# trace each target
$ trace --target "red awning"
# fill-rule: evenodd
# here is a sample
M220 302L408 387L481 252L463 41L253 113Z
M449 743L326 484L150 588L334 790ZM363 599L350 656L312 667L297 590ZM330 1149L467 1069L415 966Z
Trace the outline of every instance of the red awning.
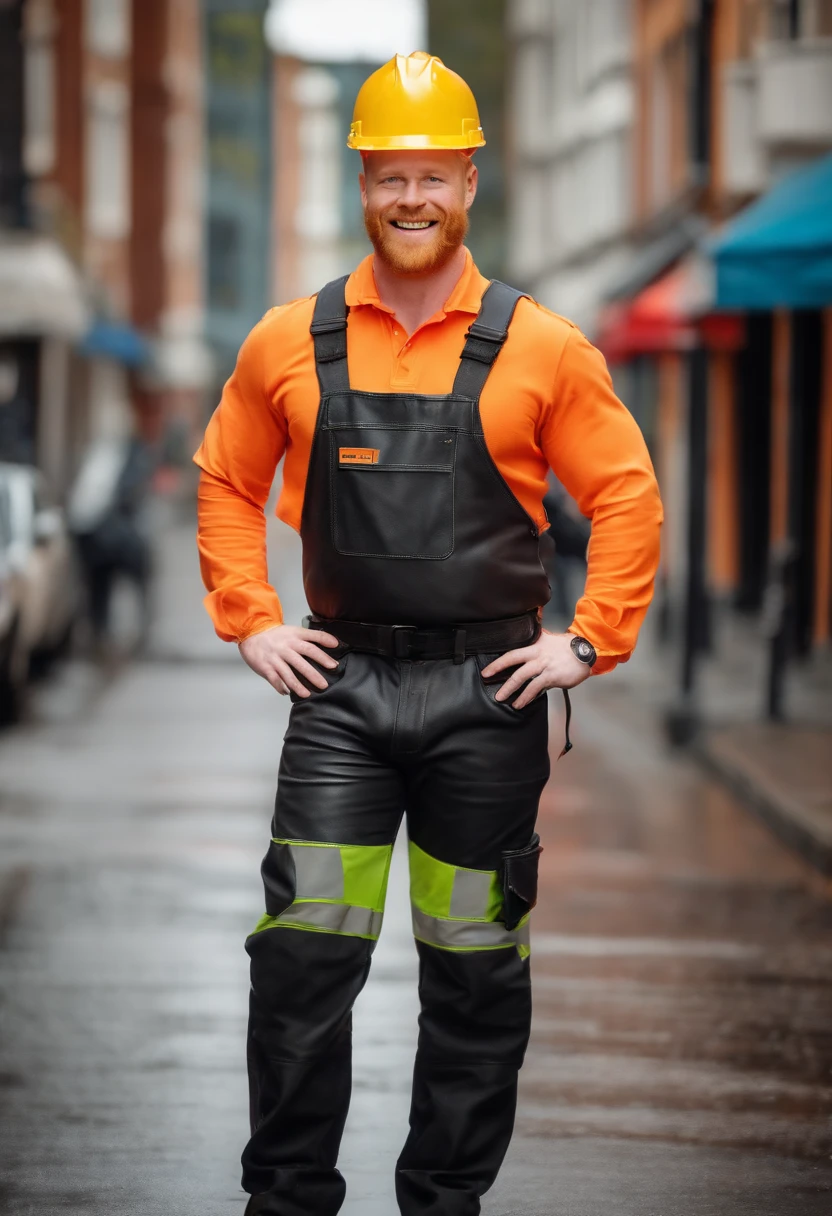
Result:
M689 258L677 265L629 301L616 301L605 306L601 313L596 343L609 362L622 362L641 354L680 352L689 351L701 343L712 349L735 349L742 341L742 319L736 315L707 313L707 288L702 279L702 265L699 259Z

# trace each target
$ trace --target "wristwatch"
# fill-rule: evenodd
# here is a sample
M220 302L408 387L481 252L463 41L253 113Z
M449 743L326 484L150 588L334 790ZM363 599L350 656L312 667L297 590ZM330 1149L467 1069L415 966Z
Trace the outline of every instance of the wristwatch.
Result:
M580 636L573 636L570 643L572 651L580 662L590 667L595 665L597 658L596 651L592 644L585 638Z

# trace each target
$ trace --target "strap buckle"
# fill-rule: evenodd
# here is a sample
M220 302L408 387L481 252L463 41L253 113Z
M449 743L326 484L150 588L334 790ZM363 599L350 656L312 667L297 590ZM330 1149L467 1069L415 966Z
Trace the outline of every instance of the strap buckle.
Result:
M504 343L508 334L508 330L498 330L484 324L478 320L474 320L466 333L470 336L500 345Z
M335 318L321 318L317 320L313 320L310 326L310 334L317 335L336 332L347 329L347 322L346 318L337 317Z
M472 359L490 367L496 360L507 337L507 331L499 330L483 324L476 319L467 330L466 342L461 355L461 359Z

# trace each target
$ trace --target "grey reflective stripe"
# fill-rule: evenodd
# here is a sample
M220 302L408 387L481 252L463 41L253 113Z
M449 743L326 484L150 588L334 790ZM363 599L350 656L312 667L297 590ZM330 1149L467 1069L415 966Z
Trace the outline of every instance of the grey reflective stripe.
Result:
M295 890L296 898L344 900L344 874L340 850L336 847L309 846L292 844L287 846L290 850L295 869L296 883Z
M450 908L450 917L465 919L478 919L487 915L492 879L492 872L457 869L454 878Z
M380 934L384 914L365 908L342 904L329 904L314 902L297 902L273 919L275 925L307 927L348 935L377 938Z
M501 922L456 921L431 917L413 906L412 911L414 937L425 943L447 949L470 950L503 948L511 946L528 946L530 938L528 922L512 931L507 930Z

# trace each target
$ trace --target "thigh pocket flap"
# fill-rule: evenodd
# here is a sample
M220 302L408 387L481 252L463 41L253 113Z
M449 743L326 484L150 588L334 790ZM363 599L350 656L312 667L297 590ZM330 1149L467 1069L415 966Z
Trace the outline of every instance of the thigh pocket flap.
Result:
M502 882L504 902L503 920L508 930L514 929L532 909L537 901L539 856L542 851L538 834L534 834L529 844L522 849L506 851L502 856Z

